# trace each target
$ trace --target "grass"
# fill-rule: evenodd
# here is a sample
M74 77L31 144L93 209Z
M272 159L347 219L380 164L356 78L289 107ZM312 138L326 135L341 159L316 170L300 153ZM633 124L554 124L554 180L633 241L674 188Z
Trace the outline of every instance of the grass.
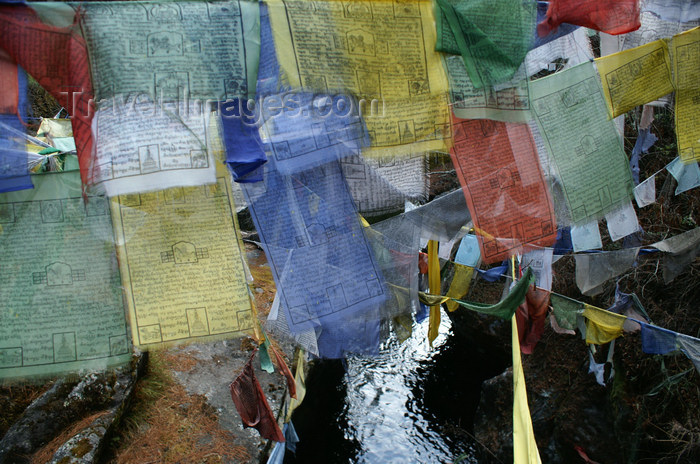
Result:
M14 386L0 387L0 411L3 411L0 415L0 437L4 436L13 423L19 418L24 411L32 402L38 398L52 386L54 382L49 382L44 385L37 385L31 384Z
M108 463L137 463L141 464L169 462L196 463L218 463L247 462L250 457L244 447L232 445L233 435L220 427L216 413L203 396L188 394L183 387L174 380L170 372L180 363L176 356L164 351L151 351L149 355L148 371L138 384L129 410L123 419L119 430L112 440Z

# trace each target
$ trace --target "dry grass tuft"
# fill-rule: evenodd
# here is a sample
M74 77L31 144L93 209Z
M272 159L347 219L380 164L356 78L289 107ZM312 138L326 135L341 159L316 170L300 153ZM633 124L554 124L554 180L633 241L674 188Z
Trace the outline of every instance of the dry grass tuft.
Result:
M149 371L138 384L129 415L124 422L122 431L115 439L116 445L112 451L114 458L109 462L118 463L138 463L142 464L170 462L191 463L216 463L247 462L251 459L244 447L232 445L234 435L221 428L214 410L202 395L190 395L172 377L168 370L174 369L174 363L182 364L175 356L161 352L150 352Z

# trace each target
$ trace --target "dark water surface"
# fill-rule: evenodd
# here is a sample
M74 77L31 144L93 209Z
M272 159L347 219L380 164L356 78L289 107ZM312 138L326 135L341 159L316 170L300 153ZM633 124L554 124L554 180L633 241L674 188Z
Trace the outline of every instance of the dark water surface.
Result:
M303 403L295 412L292 420L300 438L295 456L288 452L284 463L433 463L452 462L460 456L465 463L477 463L479 448L470 436L482 381L500 373L505 366L486 355L476 346L452 333L449 320L443 315L443 322L433 348L429 348L426 334L429 320L414 325L414 335L401 345L393 337L385 343L378 357L350 357L345 365L340 361L317 361L307 376L307 393Z

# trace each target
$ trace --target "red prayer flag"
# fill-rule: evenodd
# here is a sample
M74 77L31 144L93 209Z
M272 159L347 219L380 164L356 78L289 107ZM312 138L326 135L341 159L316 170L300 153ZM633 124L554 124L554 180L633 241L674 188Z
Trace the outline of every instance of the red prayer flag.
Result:
M94 176L90 171L93 157L93 144L91 124L94 113L93 92L86 44L80 33L77 24L64 28L52 26L44 23L29 5L0 5L0 46L62 105L70 113L83 184L87 184Z
M253 367L254 352L241 373L230 385L230 390L232 399L245 427L253 427L257 429L262 437L268 439L278 442L285 442L284 436L277 423L260 385L255 375Z
M485 119L477 120L463 120L453 116L454 142L451 154L474 224L484 262L489 263L499 262L517 252L521 252L525 245L549 246L556 240L556 222L552 200L541 170L535 144L527 124L512 124Z
M19 96L18 81L18 74L17 65L14 61L4 50L0 49L0 81L2 84L0 87L0 114L17 114L17 109Z
M297 399L296 392L296 382L289 368L280 353L276 350L272 344L270 344L270 348L274 354L276 362L280 371L286 379L288 389L290 397Z
M521 350L525 354L531 354L534 348L541 337L544 330L544 324L548 310L550 297L550 292L531 286L526 295L525 301L520 305L516 311L516 319Z
M614 35L618 35L636 30L641 26L639 0L550 0L545 19L537 27L538 36L543 37L555 30L562 22L586 27Z

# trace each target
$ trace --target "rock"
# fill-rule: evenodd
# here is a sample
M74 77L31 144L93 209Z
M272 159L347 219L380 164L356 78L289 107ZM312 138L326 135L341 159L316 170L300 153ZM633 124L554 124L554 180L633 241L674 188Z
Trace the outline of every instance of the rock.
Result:
M60 379L46 392L29 406L22 415L10 428L0 442L0 463L8 462L19 463L30 462L32 455L75 424L89 416L98 416L83 429L75 434L59 447L51 461L59 464L97 462L105 439L123 411L133 390L134 385L144 362L144 356L137 355L131 365L102 373L92 373L79 380Z
M58 449L50 463L53 464L71 464L78 463L82 464L95 463L98 455L107 429L99 426L88 432L85 430L70 439Z
M482 385L481 397L476 413L474 427L474 434L477 440L500 460L504 462L513 462L512 435L512 397L513 391L512 368L508 368L501 374L485 381ZM486 462L491 462L486 454L482 459Z
M129 368L124 368L117 370L117 379L112 388L111 400L109 407L86 427L60 446L54 455L51 464L90 464L98 462L106 444L106 440L126 409L139 376L145 367L145 356L138 354L135 369Z
M249 210L246 206L246 208L240 210L237 214L237 218L239 225L241 231L251 232L255 232L255 227Z
M613 410L607 389L597 384L593 376L587 373L587 364L571 362L580 356L585 356L585 347L581 347L582 354L570 349L570 371L559 368L555 371L547 368L543 358L547 357L547 350L563 350L563 346L557 344L563 340L558 338L550 346L538 345L534 354L523 358L529 405L535 436L542 461L551 464L579 462L581 458L575 450L576 445L581 447L592 460L600 462L623 462L623 452L616 437ZM474 434L478 441L491 451L499 461L513 462L512 412L513 408L513 384L512 367L502 373L484 382L475 420ZM497 462L490 456L484 456L480 463Z
M19 419L9 429L0 442L0 463L9 462L30 462L26 456L31 454L37 449L47 443L71 422L72 410L64 410L63 401L78 382L60 379L52 387L30 405Z

